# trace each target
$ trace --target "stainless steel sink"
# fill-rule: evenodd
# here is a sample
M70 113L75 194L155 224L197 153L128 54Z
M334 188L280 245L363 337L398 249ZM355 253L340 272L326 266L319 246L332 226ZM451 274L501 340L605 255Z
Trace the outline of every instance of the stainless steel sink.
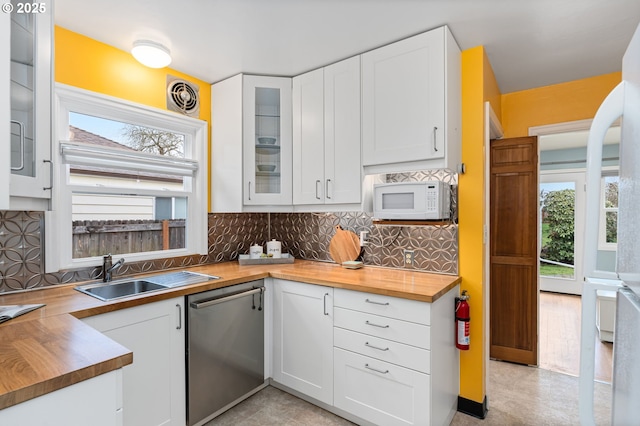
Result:
M120 298L156 291L192 284L203 282L220 278L221 277L183 271L146 277L143 279L125 279L116 281L90 284L75 287L76 290L104 301L109 301Z
M95 297L104 301L125 297L158 290L166 289L167 287L144 280L132 280L134 281L112 282L82 286L76 287L76 290Z

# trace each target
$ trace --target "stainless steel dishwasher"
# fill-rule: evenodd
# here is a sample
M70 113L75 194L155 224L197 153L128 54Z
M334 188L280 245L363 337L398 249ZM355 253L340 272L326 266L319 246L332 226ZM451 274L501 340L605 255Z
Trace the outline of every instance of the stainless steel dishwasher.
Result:
M188 315L187 320L186 364L187 372L187 425L192 426L202 425L267 385L264 374L264 282L259 280L187 296Z

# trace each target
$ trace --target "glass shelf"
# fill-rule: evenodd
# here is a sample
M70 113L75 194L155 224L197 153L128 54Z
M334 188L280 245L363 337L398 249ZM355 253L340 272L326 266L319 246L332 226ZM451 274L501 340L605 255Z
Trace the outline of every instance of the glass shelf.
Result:
M268 155L273 154L279 154L280 150L280 146L278 145L256 144L256 153L260 154L264 154Z

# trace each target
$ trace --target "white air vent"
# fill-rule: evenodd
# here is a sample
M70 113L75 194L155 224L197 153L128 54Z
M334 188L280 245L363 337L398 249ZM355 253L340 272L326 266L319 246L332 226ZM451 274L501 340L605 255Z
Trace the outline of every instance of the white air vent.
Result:
M171 76L167 76L167 108L172 111L176 111L189 116L199 116L199 88L193 84L188 82Z

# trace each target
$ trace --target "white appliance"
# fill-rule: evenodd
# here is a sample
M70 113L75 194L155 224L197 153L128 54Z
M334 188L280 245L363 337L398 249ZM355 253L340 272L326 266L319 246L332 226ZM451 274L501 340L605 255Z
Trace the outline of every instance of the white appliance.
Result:
M616 319L614 334L614 351L612 417L612 425L625 425L638 424L638 405L640 401L640 227L638 223L640 216L640 25L636 30L623 58L622 81L607 97L594 117L589 136L587 152L587 187L585 253L584 257L585 279L582 296L582 325L579 404L581 425L594 425L593 409L594 387L595 318L596 290L617 290ZM596 270L602 150L602 142L607 129L621 116L622 120L621 130L617 238L616 273Z
M402 220L431 220L448 219L450 215L450 186L443 181L432 181L386 183L374 185L374 218L379 219Z

